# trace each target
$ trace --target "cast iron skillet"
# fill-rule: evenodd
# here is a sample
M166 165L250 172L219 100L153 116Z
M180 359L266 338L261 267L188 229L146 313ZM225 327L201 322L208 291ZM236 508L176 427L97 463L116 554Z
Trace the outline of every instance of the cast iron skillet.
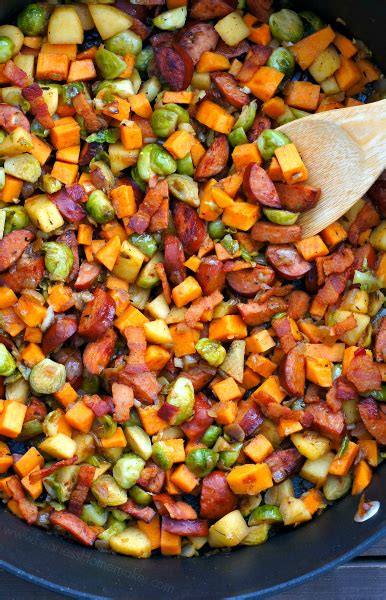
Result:
M0 550L0 567L31 582L77 598L110 599L161 600L177 596L180 600L195 598L213 600L221 598L260 598L268 594L277 593L334 567L358 554L380 537L386 534L386 464L375 472L367 499L383 501L377 516L360 525L353 520L359 501L358 497L346 497L319 517L299 528L285 531L264 545L255 547L242 547L231 552L222 552L205 557L188 559L156 558L141 560L87 549L37 528L31 527L0 508L1 545ZM306 6L320 14L322 4L325 19L333 25L337 16L341 17L353 33L373 50L375 62L386 71L384 48L384 20L386 7L385 0L323 0L308 0ZM8 22L27 0L0 0L0 22Z

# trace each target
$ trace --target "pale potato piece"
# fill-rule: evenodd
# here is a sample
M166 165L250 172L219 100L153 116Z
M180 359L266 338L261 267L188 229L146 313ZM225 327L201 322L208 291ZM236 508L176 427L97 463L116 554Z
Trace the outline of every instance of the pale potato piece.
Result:
M370 323L370 317L367 315L359 313L352 313L353 312L342 310L336 310L332 316L335 324L343 321L347 318L352 314L353 314L355 319L358 325L353 329L340 336L340 339L350 346L358 345L357 344L358 341L364 333L366 329Z
M75 441L68 436L62 433L58 433L55 435L47 438L39 445L39 449L43 452L48 454L60 460L72 458L75 454L76 450L76 445Z
M224 42L230 46L234 46L249 36L249 29L239 13L235 11L229 14L217 22L215 26L216 31Z
M132 18L122 11L113 6L101 4L90 4L89 9L96 28L101 36L104 40L113 36L129 28L132 24Z
M341 91L334 76L330 76L321 83L321 88L324 93L328 95L337 94Z
M299 474L302 477L308 481L315 484L320 487L324 484L327 478L330 466L336 455L330 451L326 453L326 454L315 460L308 459L304 464Z
M24 41L24 35L21 30L17 27L13 25L0 25L0 36L5 36L11 39L14 44L13 56L19 53Z
M33 145L32 138L29 132L25 131L22 127L18 127L8 135L0 145L0 158L20 155L32 149ZM7 102L4 97L3 95L3 101ZM10 88L3 88L6 89L12 89Z
M249 534L249 529L240 511L238 510L234 510L223 517L211 526L209 530L209 545L214 548L223 547L229 547L236 546Z
M151 551L151 543L147 535L134 525L129 527L122 532L110 538L109 543L112 550L118 553L139 558L146 558L150 557Z
M367 292L359 289L350 289L344 296L340 306L340 309L356 313L360 313L367 314L369 305L369 296Z
M158 319L144 323L144 329L146 338L149 343L160 344L173 344L173 339L167 325L164 319Z
M113 274L130 283L134 283L142 266L145 257L144 254L135 246L126 240L122 245L121 250L121 254L116 262L113 270Z
M160 294L153 300L150 303L146 304L145 308L150 314L153 318L158 319L166 319L169 314L169 306L167 303L163 294Z
M37 227L46 233L53 231L64 224L64 221L56 206L51 202L46 194L41 194L27 199L25 202L25 208L28 215L36 227Z
M313 431L302 431L291 435L291 440L299 452L302 455L311 460L316 460L322 456L331 448L331 444L330 440Z
M13 59L16 65L24 71L32 81L34 77L34 64L35 58L33 55L29 55L17 54Z
M312 519L312 517L306 506L302 500L292 497L283 499L280 503L280 511L283 517L284 525L292 525L303 522L308 521Z
M48 42L54 44L80 44L83 42L84 32L80 18L75 8L71 6L58 6L53 12L49 20L47 38Z
M223 372L227 375L233 378L240 383L242 383L244 374L244 366L245 350L246 344L245 340L234 340L231 344L229 348L226 356L223 362L220 367Z
M340 57L337 51L334 46L331 45L319 55L311 65L309 68L309 71L312 76L318 83L322 82L333 75L340 66Z
M77 12L81 22L84 31L86 31L90 30L94 28L94 23L89 10L88 6L87 6L83 4L75 4L71 5L76 11Z
M47 85L42 86L43 96L48 108L49 114L52 115L56 113L58 106L59 97L58 88L53 86Z
M369 240L371 244L376 250L381 251L386 251L386 220L383 220L373 231L371 235Z
M129 150L125 149L123 145L119 142L108 145L110 146L108 151L110 160L110 167L113 173L116 174L120 172L130 166L136 164L139 152L139 149Z
M291 479L287 479L281 483L273 486L266 491L264 497L264 503L274 505L279 506L282 500L286 498L294 496L294 489L293 484Z

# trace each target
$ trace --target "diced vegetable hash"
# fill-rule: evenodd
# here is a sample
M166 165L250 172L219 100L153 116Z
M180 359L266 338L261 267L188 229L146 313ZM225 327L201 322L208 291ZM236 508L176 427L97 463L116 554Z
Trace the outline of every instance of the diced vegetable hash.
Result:
M159 552L165 556L195 556L214 548L263 544L278 529L312 520L345 494L361 494L370 484L386 443L386 211L386 172L343 218L310 238L303 239L298 216L317 205L322 191L309 184L307 166L289 137L274 128L313 113L351 107L382 98L381 75L363 44L334 28L310 11L296 12L263 0L138 0L95 3L29 3L12 24L0 25L0 497L9 510L29 524L54 529L82 544L140 558Z

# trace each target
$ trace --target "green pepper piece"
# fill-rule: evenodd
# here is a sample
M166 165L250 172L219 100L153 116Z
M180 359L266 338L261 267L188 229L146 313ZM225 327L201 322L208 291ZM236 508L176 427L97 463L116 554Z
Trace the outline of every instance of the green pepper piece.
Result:
M5 213L5 217L4 234L7 234L15 230L22 229L28 226L30 222L28 215L24 207L20 206L12 205L14 206L7 206L3 209L2 209Z
M167 176L167 181L169 190L172 195L190 206L191 206L197 209L200 203L198 185L189 175L174 174Z
M228 135L228 140L231 145L231 146L236 147L235 146L248 143L248 139L244 130L241 126L237 128L232 130Z
M85 207L87 212L97 224L104 224L110 221L114 218L115 214L114 208L107 196L103 191L99 190L94 190L90 195L86 203Z
M273 36L280 41L285 41L294 43L302 39L304 32L303 24L297 13L288 9L283 9L278 12L272 14L269 19L269 25Z
M90 525L103 526L106 522L108 518L108 513L106 509L101 507L95 502L93 502L84 505L81 513L80 518L88 524Z
M61 281L65 281L72 269L74 260L74 256L70 247L65 244L54 242L44 242L42 248L45 252L45 264L46 268L50 274L50 279Z
M200 477L204 477L210 473L216 466L219 458L219 454L211 449L207 448L198 448L189 452L186 457L186 465L196 476Z
M291 78L293 74L295 66L295 60L293 55L287 48L279 47L273 51L267 62L267 66L274 68L281 72L285 75L285 80Z
M253 99L253 101L243 107L241 112L232 129L237 129L241 126L246 132L250 129L254 121L256 115L257 109L257 101Z
M8 377L15 371L16 367L16 363L13 357L4 344L0 343L0 375Z
M202 338L196 343L195 348L199 355L211 365L216 367L220 366L225 359L226 355L226 351L220 342L206 338Z
M37 36L43 33L47 25L49 13L46 6L42 4L28 4L19 15L17 21L17 25L26 36Z
M286 134L270 129L265 129L259 136L257 140L257 144L259 151L261 155L264 160L268 160L272 158L276 149L285 145L290 144L290 140Z
M98 69L100 73L104 79L115 79L128 67L124 60L112 52L105 48L101 47L96 51L95 59Z
M222 432L222 428L219 426L215 425L211 425L206 431L201 439L201 442L207 446L210 447L214 446L215 443Z
M153 24L158 28L162 30L169 31L173 31L177 29L181 29L185 24L187 16L187 6L179 6L181 7L174 8L159 14L157 17L153 18Z
M147 256L151 258L157 250L157 244L155 239L152 234L147 233L142 234L132 234L130 237L130 242L137 247Z
M132 487L140 477L142 471L145 465L145 461L134 453L126 453L114 464L113 473L114 478L121 487L125 489L128 489Z
M267 219L273 223L281 225L294 225L297 221L300 213L294 213L289 211L278 209L269 209L264 208L263 212Z
M0 63L4 63L8 61L12 56L14 51L14 44L12 40L8 37L6 36L0 36Z
M173 463L173 456L174 454L173 449L162 441L153 443L152 454L152 458L155 463L162 469L166 471L172 467Z
M152 498L151 494L150 494L135 484L134 486L130 488L129 492L129 496L138 504L139 504L143 506L147 506L152 502Z
M152 170L158 175L166 176L176 172L177 168L177 163L167 151L162 147L154 144L151 153L150 157L151 165Z
M263 522L270 524L282 522L283 518L280 511L278 507L274 505L262 505L254 509L249 517L248 524L250 526L257 525Z
M151 126L156 136L165 138L171 135L176 129L178 118L177 114L164 108L155 109L151 117Z
M208 232L211 239L218 240L223 238L226 232L226 228L224 224L220 218L216 220L208 223Z
M190 151L186 156L181 159L177 159L177 172L182 175L193 176L195 171Z
M116 34L108 39L104 43L107 50L118 55L124 56L126 54L132 54L137 55L141 52L142 48L142 41L141 37L129 29Z

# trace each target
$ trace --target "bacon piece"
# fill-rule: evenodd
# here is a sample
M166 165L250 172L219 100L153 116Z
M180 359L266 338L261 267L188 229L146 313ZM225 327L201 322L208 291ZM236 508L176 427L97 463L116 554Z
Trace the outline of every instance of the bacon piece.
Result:
M305 409L305 413L311 414L313 418L313 427L330 439L337 442L341 440L345 430L345 423L342 411L338 411L334 413L330 410L325 402L308 404Z
M333 273L343 273L353 264L354 260L354 254L351 248L341 246L340 249L329 256L321 258L323 271L325 276L329 276Z
M169 283L167 279L165 268L164 264L160 262L155 265L156 271L161 281L162 288L165 299L168 305L171 303L171 291Z
M124 512L146 523L150 523L156 514L156 511L152 508L150 506L144 507L137 504L131 498L124 504L117 507Z
M35 483L40 480L43 479L62 467L68 466L74 464L79 459L76 455L73 457L68 459L64 459L57 462L50 466L34 472L30 473L29 478L31 483Z
M27 499L19 479L15 476L10 478L7 482L7 486L14 500L18 503L21 515L26 522L30 525L36 522L38 515L38 509L31 501Z
M339 337L355 328L357 326L357 322L353 314L350 314L347 318L330 328L330 335L335 337Z
M192 382L193 386L195 392L199 392L212 380L216 373L216 369L206 364L202 363L197 367L195 367L186 372L181 372L180 375L188 378Z
M297 342L293 335L291 328L291 323L289 318L287 315L279 319L274 319L272 322L272 326L280 340L281 347L286 354L295 347Z
M55 511L51 513L49 518L52 525L60 527L69 533L78 541L84 545L88 546L92 546L97 537L97 533L89 526L77 516L67 511L63 510L64 511Z
M72 490L69 502L68 511L80 517L81 512L94 478L96 467L89 465L85 464L80 466L77 482L75 488Z
M381 362L386 362L386 317L383 317L378 331L376 335L376 339L374 351L376 361Z
M337 393L336 386L334 386L327 392L326 397L326 403L330 410L334 413L338 412L342 408L342 404L341 400L337 397Z
M360 400L358 406L360 415L367 430L380 444L385 445L386 443L386 406L379 404L371 397Z
M244 432L247 438L248 437L254 434L263 422L264 420L263 416L260 410L257 406L251 406L245 413L240 420L238 424Z
M156 212L151 218L150 223L148 227L148 231L152 233L153 232L159 232L168 228L169 220L169 199L165 197L162 201L160 206Z
M189 327L194 328L199 320L200 320L204 312L208 310L212 310L216 306L223 300L223 296L220 291L217 290L210 295L211 296L206 296L199 299L189 307L185 314L185 321Z
M316 403L320 402L319 391L319 387L315 384L311 383L307 385L306 391L304 396L304 400L305 404L309 404Z
M287 303L284 299L277 297L272 297L265 303L261 304L258 302L252 301L246 304L237 304L236 307L239 311L245 323L249 326L255 326L260 325L271 320L272 317L277 313L286 311L287 307Z
M380 218L378 213L370 202L366 202L357 215L349 230L348 234L348 238L351 244L356 245L358 242L360 234L368 229L378 225L380 222Z
M149 225L151 219L159 209L163 201L169 198L169 193L166 178L156 183L155 187L149 189L143 201L139 206L138 210L135 215L132 216L129 221L129 228L133 229L135 232L140 234L145 232Z
M146 340L143 328L137 327L126 327L124 332L129 350L129 355L124 369L119 374L118 378L120 383L132 386L135 397L143 401L148 404L153 404L156 399L161 387L156 378L150 371L145 361L146 345Z
M86 405L93 411L96 417L104 416L108 414L112 414L113 410L113 403L111 398L107 396L103 398L96 394L91 395L85 395L82 399Z
M281 450L271 453L263 462L267 464L271 471L273 480L277 484L282 482L299 470L303 463L304 457L300 454L296 448L292 448L285 450Z
M208 520L197 519L193 520L180 520L172 519L166 516L162 518L162 529L170 533L181 536L207 536L209 532Z
M358 394L354 386L347 381L345 377L341 376L334 381L334 386L336 387L337 395L338 400L358 400Z
M87 200L87 194L86 194L84 189L81 185L77 183L72 184L64 186L67 193L71 198L73 200L78 203Z
M84 119L84 123L87 131L91 133L96 132L104 126L105 124L104 120L97 116L92 107L89 103L84 93L80 92L72 99L73 106L77 114Z
M22 94L25 99L30 103L31 107L30 109L32 113L42 126L47 129L50 129L54 127L54 122L49 112L47 104L44 99L42 90L37 83L33 83L22 90Z
M170 518L178 520L192 520L197 519L197 513L188 503L181 501L175 502L172 498L171 501L165 502L164 505L165 508L169 514Z
M174 424L176 420L177 415L180 413L180 408L177 407L166 402L164 404L163 403L157 413L160 418L167 422L171 424Z
M0 126L5 129L6 133L10 133L18 127L22 127L26 131L30 132L30 124L28 119L24 113L18 108L4 103L0 103Z
M381 389L381 375L377 366L373 361L371 357L366 354L355 354L350 363L346 375L349 382L351 382L360 393L368 392Z
M130 410L134 403L134 394L132 388L126 385L121 384L117 383L112 383L112 401L114 405L114 411L113 416L114 420L118 422L122 422L127 421L130 417Z
M342 275L338 275L332 274L327 278L325 283L323 287L317 292L316 298L319 303L323 305L331 305L336 303L344 290L346 285L346 278Z
M266 290L262 292L260 296L256 299L259 304L263 304L269 300L273 296L279 297L283 297L288 295L293 289L293 284L288 284L283 286L277 285L273 287L268 286ZM290 310L288 305L287 313ZM293 318L292 315L288 315Z
M165 478L165 471L164 471L154 463L150 461L142 471L140 477L137 481L136 484L141 487L154 494L158 494L161 490L164 484Z
M6 63L2 74L6 77L15 85L22 88L28 85L30 80L26 72L17 66L12 60L8 60Z
M24 420L24 424L28 422L33 420L37 420L43 422L47 414L47 409L45 404L40 400L36 398L32 398L30 403L27 409Z
M195 441L200 440L204 433L213 422L213 418L208 414L208 410L212 407L205 395L200 392L195 398L194 409L194 413L191 419L184 422L181 426L181 428L184 433L190 440Z

